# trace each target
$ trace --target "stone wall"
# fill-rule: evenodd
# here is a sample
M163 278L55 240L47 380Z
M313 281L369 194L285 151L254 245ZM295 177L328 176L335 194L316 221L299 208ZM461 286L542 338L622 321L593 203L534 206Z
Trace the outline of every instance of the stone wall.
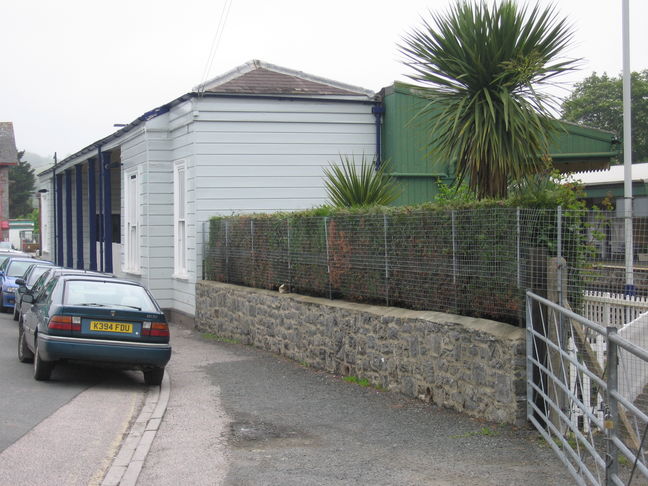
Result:
M223 283L203 281L198 283L196 289L196 328L226 338L231 338L290 358L313 367L333 373L367 379L375 386L432 402L476 417L498 422L520 424L525 421L525 403L526 383L524 331L503 323L436 312L417 311L344 302L237 286Z

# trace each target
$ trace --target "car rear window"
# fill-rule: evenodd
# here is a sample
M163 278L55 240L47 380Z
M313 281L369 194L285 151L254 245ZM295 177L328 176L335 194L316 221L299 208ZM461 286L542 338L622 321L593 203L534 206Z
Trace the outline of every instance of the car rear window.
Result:
M145 289L137 285L119 282L80 280L68 280L65 285L63 301L64 305L74 305L94 307L110 307L140 310L146 312L157 312L158 310L156 306L149 296Z
M38 267L34 269L33 269L29 276L28 280L26 282L27 285L30 286L34 284L42 274L46 272L48 269L48 267Z
M9 265L7 272L8 276L13 277L18 277L23 276L30 266L34 265L34 262L26 261L12 261Z

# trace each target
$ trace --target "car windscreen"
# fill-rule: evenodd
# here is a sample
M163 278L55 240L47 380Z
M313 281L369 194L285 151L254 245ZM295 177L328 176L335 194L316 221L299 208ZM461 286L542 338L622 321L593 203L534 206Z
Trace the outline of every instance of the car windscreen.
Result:
M121 282L98 281L86 280L68 280L65 284L63 299L63 305L70 305L96 307L109 307L140 310L146 312L158 312L157 307L151 299L145 289L139 286Z
M30 266L34 265L34 261L27 261L15 260L10 262L7 271L7 275L11 277L19 277L23 276Z
M26 282L26 286L30 287L34 284L39 277L49 269L49 267L43 266L38 266L32 270Z

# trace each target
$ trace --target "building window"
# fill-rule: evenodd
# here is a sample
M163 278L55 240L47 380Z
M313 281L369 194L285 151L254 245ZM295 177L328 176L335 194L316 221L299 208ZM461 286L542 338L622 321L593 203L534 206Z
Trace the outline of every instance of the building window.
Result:
M135 171L125 173L124 183L125 191L125 211L126 217L124 223L125 243L124 252L125 266L124 270L131 272L139 272L140 268L139 219L139 195L138 176Z
M186 243L187 239L186 228L186 165L184 161L180 161L175 164L174 171L174 273L176 277L187 278L187 247Z

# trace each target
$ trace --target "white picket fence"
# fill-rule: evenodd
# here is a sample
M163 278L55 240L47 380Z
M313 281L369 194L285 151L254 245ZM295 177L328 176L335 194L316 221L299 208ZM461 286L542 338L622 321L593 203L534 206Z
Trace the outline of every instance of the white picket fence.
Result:
M648 318L648 299L644 297L629 296L607 292L591 291L584 291L584 317L605 327L617 327L621 332L636 334L641 322L642 331L646 327L644 323ZM570 365L569 375L570 389L575 395L580 396L583 402L591 404L590 412L602 419L601 403L603 398L600 394L592 395L589 377L582 373L579 377L575 366ZM601 368L605 368L605 353L606 345L604 336L597 333L588 337L589 344L595 352ZM571 412L571 418L576 426L581 416L584 421L582 425L583 431L589 432L589 422L579 407L573 406ZM575 341L570 338L568 348L573 358L577 359L578 351ZM630 383L621 383L627 387L637 387Z
M648 299L644 297L629 296L622 294L616 294L608 292L589 291L585 291L584 296L584 317L605 327L610 326L620 328L624 325L636 319L640 315L648 310Z

